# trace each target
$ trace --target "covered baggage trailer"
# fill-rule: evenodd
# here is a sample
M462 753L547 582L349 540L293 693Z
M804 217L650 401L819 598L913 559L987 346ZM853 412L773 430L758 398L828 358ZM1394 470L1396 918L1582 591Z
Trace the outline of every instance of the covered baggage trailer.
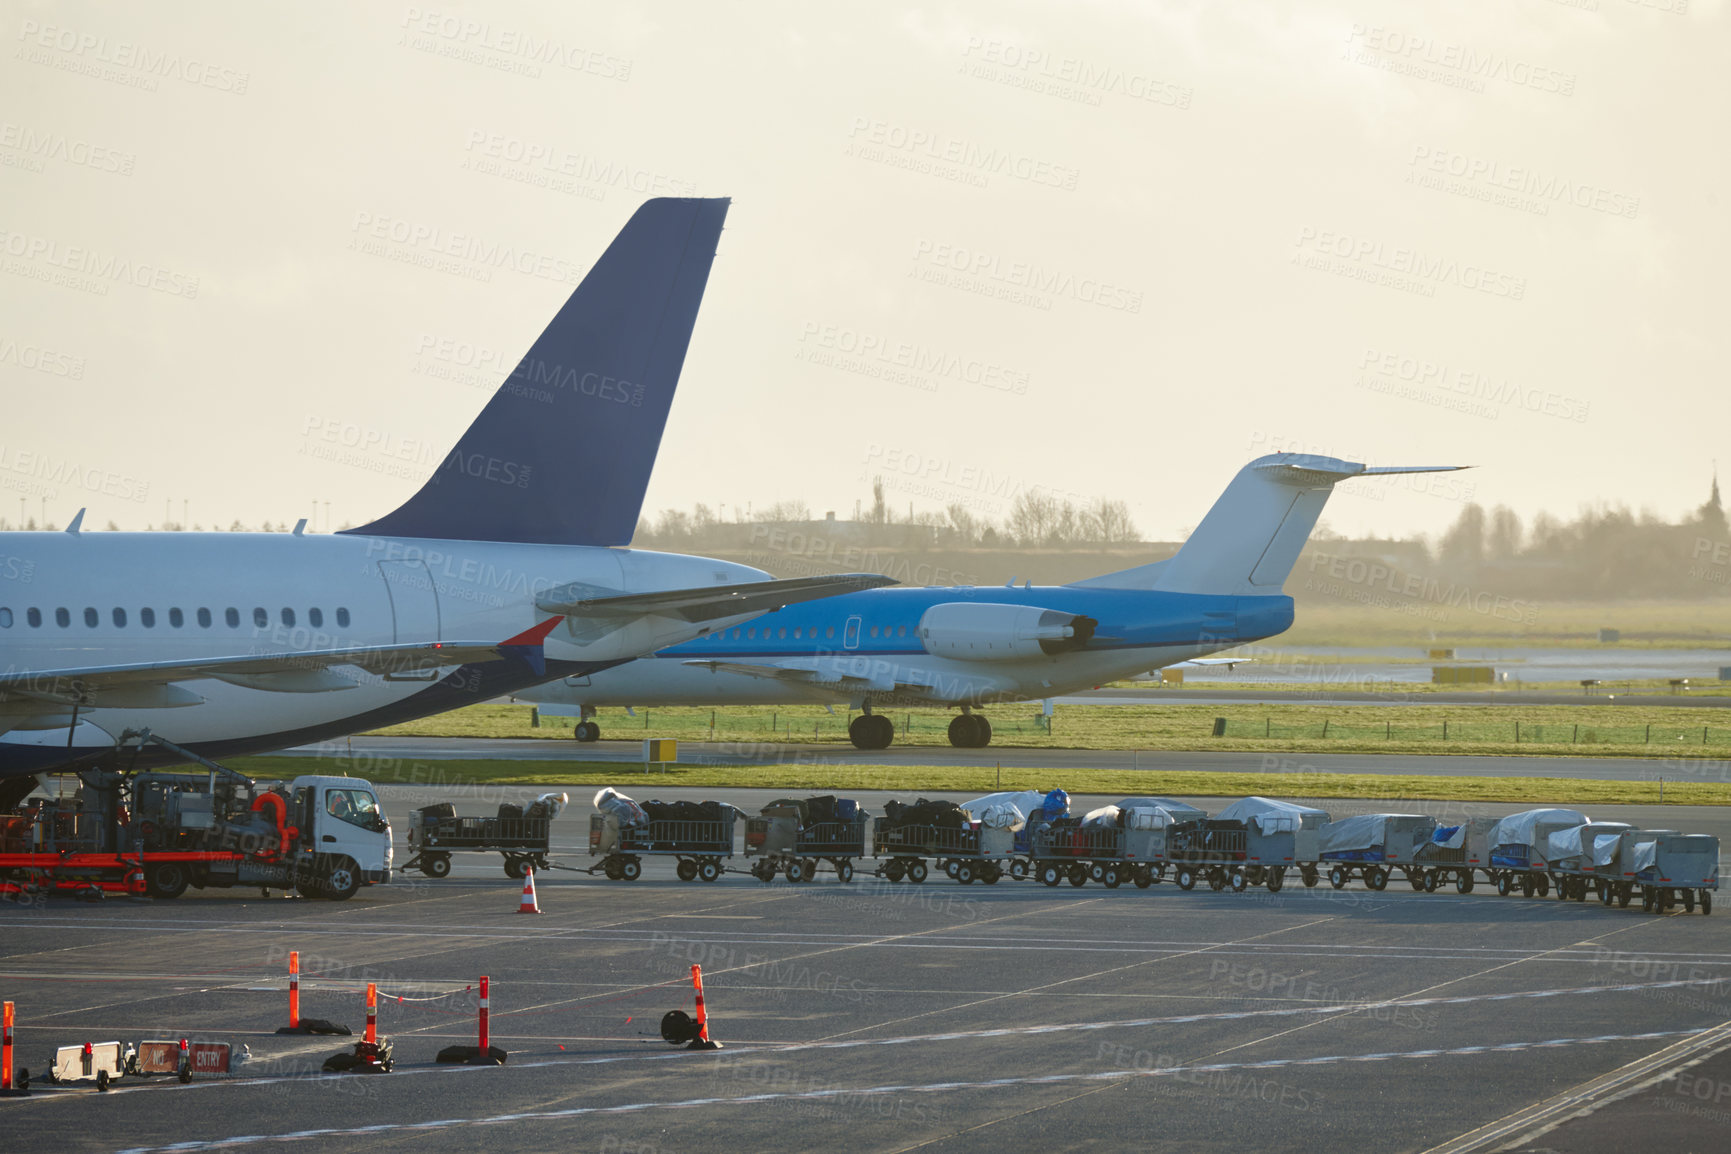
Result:
M1563 808L1539 808L1508 815L1498 821L1487 838L1491 844L1491 878L1500 896L1510 896L1517 888L1525 896L1547 896L1551 888L1551 868L1547 857L1550 834L1590 822L1585 813Z
M1438 825L1418 853L1418 864L1426 874L1426 889L1430 892L1452 877L1457 893L1470 894L1475 887L1477 872L1483 872L1491 881L1495 881L1490 862L1490 835L1501 819L1493 817L1474 817L1452 826ZM1432 875L1436 880L1436 885L1431 884Z
M1369 890L1383 891L1394 868L1401 868L1413 890L1435 890L1439 875L1422 867L1419 860L1422 847L1428 843L1437 821L1427 815L1400 814L1371 814L1351 816L1327 823L1318 833L1318 865L1326 866L1331 887L1341 890L1354 875L1361 877Z
M1559 900L1584 901L1588 893L1596 893L1604 904L1610 904L1614 896L1613 882L1620 881L1620 850L1623 834L1635 828L1627 822L1592 822L1552 832L1546 839L1546 859L1551 868L1550 880Z
M525 868L548 870L552 821L569 799L565 794L545 794L527 807L501 805L497 816L458 816L448 802L411 811L409 830L410 857L399 870L417 869L428 877L440 878L448 875L453 852L500 852L506 875L517 880L525 876Z
M1715 836L1665 831L1630 831L1622 835L1623 843L1619 849L1623 889L1619 892L1618 903L1625 906L1637 886L1642 898L1642 907L1645 912L1664 913L1680 903L1690 913L1699 905L1703 915L1712 913L1712 893L1718 886L1719 841Z
M1172 855L1179 887L1191 889L1202 878L1216 891L1227 887L1238 893L1253 885L1266 885L1270 892L1279 892L1289 870L1297 869L1306 887L1316 885L1320 831L1330 820L1325 810L1263 797L1249 797L1230 804L1212 819L1183 826L1174 840Z
M826 861L843 883L853 880L856 861L864 856L868 816L849 805L850 818L830 815L834 820L809 821L804 808L794 804L768 805L760 816L747 818L743 853L748 860L756 859L750 867L751 874L767 884L780 872L792 883L812 881Z
M1079 820L1033 826L1028 840L1035 878L1050 887L1067 880L1076 887L1091 879L1113 889L1127 881L1145 889L1163 878L1178 840L1176 832L1206 817L1204 811L1165 799L1133 798L1089 812Z

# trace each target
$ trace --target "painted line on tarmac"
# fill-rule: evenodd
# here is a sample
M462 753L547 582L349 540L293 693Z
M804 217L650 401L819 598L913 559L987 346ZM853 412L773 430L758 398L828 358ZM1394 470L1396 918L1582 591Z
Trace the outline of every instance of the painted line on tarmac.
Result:
M1570 1121L1590 1115L1613 1102L1629 1097L1677 1075L1681 1070L1697 1065L1724 1049L1731 1034L1730 1021L1673 1044L1547 1100L1535 1103L1475 1130L1431 1148L1424 1154L1466 1154L1491 1148L1502 1149L1528 1145Z
M1658 982L1415 999L1392 999L1384 1001L1218 1012L1137 1019L1118 1019L865 1039L829 1040L785 1043L735 1043L734 1054L771 1056L794 1052L839 1050L1077 1032L1263 1018L1338 1015L1393 1008L1408 1008L1653 990L1714 984L1718 978ZM109 1093L180 1092L304 1082L348 1076L300 1072L178 1085L119 1087ZM605 1065L633 1062L680 1060L683 1050L653 1054L584 1058L546 1058L513 1064L515 1069ZM396 1069L396 1076L471 1073L495 1067L419 1066ZM314 1043L310 1050L325 1050L329 1045ZM1700 1031L1675 1031L1676 1035L1692 1035ZM1303 1063L1302 1058L1281 1061ZM277 1061L284 1054L263 1061ZM1471 1046L1460 1052L1476 1052Z
M217 923L190 921L115 921L101 925L80 919L61 922L38 922L26 928L83 929L149 928L164 931L243 934L255 938L263 929L314 936L395 937L432 937L440 940L477 939L536 942L571 938L661 944L669 939L701 943L812 946L865 945L888 940L881 934L817 934L788 931L746 935L736 930L682 930L676 935L660 930L551 925L499 932L428 923L366 927L309 925L295 922ZM921 938L920 947L986 948L991 946L1076 948L1175 950L1235 948L1285 957L1304 950L1307 956L1333 956L1354 960L1525 960L1531 952L1513 948L1450 946L1446 955L1426 946L1308 943L1291 944L1169 939L1147 940L936 934ZM1731 964L1731 952L1673 951L1646 953L1642 957L1700 964ZM1561 948L1547 953L1551 959L1595 959L1594 949ZM79 977L83 975L61 970L58 976Z
M224 1149L269 1142L276 1143L410 1131L424 1132L519 1122L552 1121L598 1115L615 1115L724 1106L747 1106L780 1101L813 1100L920 1093L931 1094L1016 1087L1101 1082L1253 1070L1482 1055L1682 1037L1700 1033L1693 1030L1511 1042L1492 1045L1265 1060L1257 1062L1164 1067L1002 1078L975 1082L950 1082L831 1088L750 1095L632 1103L413 1122L392 1122L352 1128L328 1128L269 1134L238 1135L225 1138L179 1142L165 1146L128 1148L120 1154L165 1154Z

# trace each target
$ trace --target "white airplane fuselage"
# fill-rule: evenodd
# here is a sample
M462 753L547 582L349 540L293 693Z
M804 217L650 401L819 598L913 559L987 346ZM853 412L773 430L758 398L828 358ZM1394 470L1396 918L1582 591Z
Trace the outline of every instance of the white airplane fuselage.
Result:
M553 617L534 604L550 590L575 582L601 590L642 593L764 580L763 571L719 560L618 548L346 536L228 533L86 533L0 533L0 663L11 673L415 643L497 644ZM567 619L544 639L545 672L538 676L526 661L494 660L375 676L354 667L203 679L99 691L72 716L43 715L40 703L0 702L0 777L53 768L112 745L125 729L142 729L211 757L270 749L405 720L495 697L558 675L580 675L745 619L747 614L698 625L672 617L644 616L598 638L576 638Z

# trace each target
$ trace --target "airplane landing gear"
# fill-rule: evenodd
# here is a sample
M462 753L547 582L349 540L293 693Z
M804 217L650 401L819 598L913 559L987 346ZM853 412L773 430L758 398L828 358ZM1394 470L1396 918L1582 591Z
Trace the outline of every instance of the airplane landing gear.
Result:
M850 739L855 747L864 750L886 749L892 744L894 737L894 725L892 720L885 715L863 714L850 721L849 730Z
M584 720L574 726L573 735L576 741L582 743L591 743L599 740L600 732L597 722L589 720Z
M986 717L979 714L968 713L959 715L951 721L948 730L949 741L955 748L985 748L990 742L992 734L990 723Z

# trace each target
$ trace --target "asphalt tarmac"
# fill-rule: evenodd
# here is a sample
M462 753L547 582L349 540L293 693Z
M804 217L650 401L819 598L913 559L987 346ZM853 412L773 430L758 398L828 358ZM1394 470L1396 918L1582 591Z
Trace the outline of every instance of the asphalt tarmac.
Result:
M1022 1149L1427 1150L1660 1052L1691 1044L1731 1017L1731 954L1717 913L1656 915L1586 903L1351 886L1238 894L1096 886L893 884L866 876L798 885L731 874L712 884L674 880L670 861L654 859L635 883L556 868L537 878L540 916L517 914L521 891L494 855L467 854L444 880L405 877L341 903L212 890L169 902L31 903L0 906L0 990L17 1003L20 1063L38 1071L55 1045L187 1036L250 1047L241 1075L217 1082L123 1079L110 1092L56 1087L0 1103L0 1149L9 1151L322 1149L660 1151L704 1149L989 1150ZM283 1037L287 951L301 951L303 1013L361 1027L365 982L376 982L397 1065L391 1074L322 1076L318 1065L348 1039ZM474 1039L474 982L491 977L493 1042L511 1051L504 1068L438 1067L436 1050ZM701 963L717 1053L674 1050L656 1036L663 1013L693 1010L689 967ZM385 806L400 836L410 807L445 799L474 814L537 790L386 787ZM1731 810L1644 808L1596 811L1594 817L1727 835ZM586 867L587 797L554 823L556 864ZM1724 1111L1680 1114L1692 1149L1727 1146ZM1442 817L1513 808L1429 803ZM726 799L754 810L769 794L727 790ZM1330 802L1337 815L1377 804Z
M966 750L943 746L893 747L866 752L843 744L794 745L765 743L680 742L680 763L701 765L832 764L837 765L974 766L1224 772L1556 777L1593 780L1731 782L1731 760L1680 755L1668 758L1532 757L1441 755L1205 752L996 748ZM356 737L286 750L287 755L356 757L362 776L368 764L466 759L587 761L642 765L640 741L605 741L583 744L567 739Z

